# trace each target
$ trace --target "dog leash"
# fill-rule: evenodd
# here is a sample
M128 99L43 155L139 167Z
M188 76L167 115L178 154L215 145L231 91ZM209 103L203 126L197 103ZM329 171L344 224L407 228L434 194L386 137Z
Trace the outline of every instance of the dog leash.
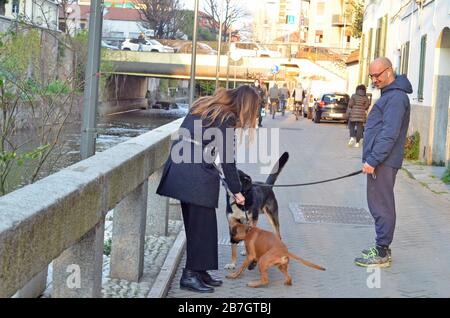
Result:
M256 185L264 187L296 187L313 185L318 184L325 183L342 179L358 175L363 173L362 169L357 171L353 172L346 175L330 179L319 181L304 183L292 184L276 185L272 185L265 183L254 183L254 185Z

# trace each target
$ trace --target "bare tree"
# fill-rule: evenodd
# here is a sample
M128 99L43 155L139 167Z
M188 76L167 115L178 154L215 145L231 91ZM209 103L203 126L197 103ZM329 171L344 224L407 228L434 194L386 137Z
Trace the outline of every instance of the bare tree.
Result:
M59 21L62 22L63 27L62 31L66 34L71 34L71 30L70 28L72 27L69 22L73 21L77 18L80 18L80 16L77 17L77 12L73 12L77 9L80 10L75 6L73 5L77 3L77 0L58 0L57 2L59 5L62 15L60 15L60 17ZM80 14L79 11L78 14Z
M183 14L182 8L180 0L133 0L140 13L144 28L150 29L154 30L156 38L174 38L179 30L182 20L181 18Z
M224 20L222 29L223 39L226 40L229 32L233 24L241 19L245 18L249 16L249 12L236 0L207 0L204 9L206 14L210 17L211 21L211 28L215 30L218 29L220 22L220 16L221 6L220 2L223 1L223 14Z
M68 34L62 34L54 29L54 11L50 13L41 0L32 0L37 12L41 18L38 22L23 14L16 24L7 32L0 35L0 196L20 186L37 181L40 178L62 167L59 161L68 150L62 137L70 121L78 121L77 109L81 103L87 47L87 35L84 31L72 37ZM74 67L69 67L64 75L61 70L69 64L73 57ZM51 29L44 29L47 25Z

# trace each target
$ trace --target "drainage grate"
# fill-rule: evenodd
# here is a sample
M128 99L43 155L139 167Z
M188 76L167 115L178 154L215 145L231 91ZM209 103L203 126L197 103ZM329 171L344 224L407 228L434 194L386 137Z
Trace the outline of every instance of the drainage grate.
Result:
M369 212L364 209L348 207L325 206L307 205L301 205L297 203L290 203L289 206L295 222L299 223L320 224L338 224L361 225L373 225L374 223L373 219Z
M229 237L220 237L218 241L218 245L231 246L230 239ZM243 245L244 247L244 243L243 242L239 242L238 246L242 247Z
M302 131L305 129L299 128L295 128L283 127L285 128L280 128L281 130L296 131Z

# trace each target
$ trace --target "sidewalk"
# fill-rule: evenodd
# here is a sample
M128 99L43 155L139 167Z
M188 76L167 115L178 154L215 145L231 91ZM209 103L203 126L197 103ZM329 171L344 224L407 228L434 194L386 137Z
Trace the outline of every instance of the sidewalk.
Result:
M321 272L291 261L288 269L293 279L293 286L283 286L284 277L276 268L270 269L270 286L253 290L245 286L247 282L259 278L258 270L246 271L237 281L224 278L228 271L222 268L230 259L230 249L224 203L222 199L218 210L219 242L219 269L216 274L224 279L224 285L211 294L197 294L179 289L179 280L184 263L182 259L171 285L167 297L193 298L216 297L220 298L297 297L450 297L450 254L446 251L450 236L450 203L446 195L431 191L418 181L412 178L402 169L398 174L396 188L397 223L396 234L392 245L393 267L381 270L379 278L380 288L369 288L367 283L373 278L374 272L355 266L352 262L362 249L373 245L375 235L366 203L365 176L360 175L355 177L330 183L298 188L281 188L275 189L280 208L281 237L291 251L310 261L325 267L327 271ZM348 132L345 125L337 123L327 123L315 124L305 118L295 122L294 116L287 112L286 117L277 117L274 121L266 118L263 123L264 127L280 127L280 152L289 151L290 159L276 183L285 184L314 181L342 175L361 168L361 148L347 148ZM297 206L320 215L322 223L303 223ZM255 181L264 180L256 165L247 164L239 167L251 175ZM259 226L271 230L265 216L261 216ZM414 172L414 166L408 165L407 169L417 177L419 172ZM239 256L238 265L242 263L244 256ZM437 189L433 183L430 188Z

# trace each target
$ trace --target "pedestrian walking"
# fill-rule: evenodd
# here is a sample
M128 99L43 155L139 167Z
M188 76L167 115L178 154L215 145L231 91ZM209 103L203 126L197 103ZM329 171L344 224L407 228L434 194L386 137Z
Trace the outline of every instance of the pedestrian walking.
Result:
M280 106L282 114L282 116L284 116L286 107L287 105L287 101L290 97L290 92L288 88L286 83L284 83L282 88L279 91L279 96Z
M364 123L366 122L367 112L370 106L370 102L366 94L366 89L365 85L361 85L357 86L355 94L351 96L348 106L348 122L350 134L350 139L347 145L358 148L363 135Z
M265 102L267 91L268 90L264 90L265 86L258 80L255 80L254 84L253 88L254 87L259 97L259 104L258 123L258 127L262 127L263 112L265 111Z
M272 118L274 118L278 108L279 102L279 91L277 83L275 82L271 88L269 90L270 107L270 113L272 114Z

